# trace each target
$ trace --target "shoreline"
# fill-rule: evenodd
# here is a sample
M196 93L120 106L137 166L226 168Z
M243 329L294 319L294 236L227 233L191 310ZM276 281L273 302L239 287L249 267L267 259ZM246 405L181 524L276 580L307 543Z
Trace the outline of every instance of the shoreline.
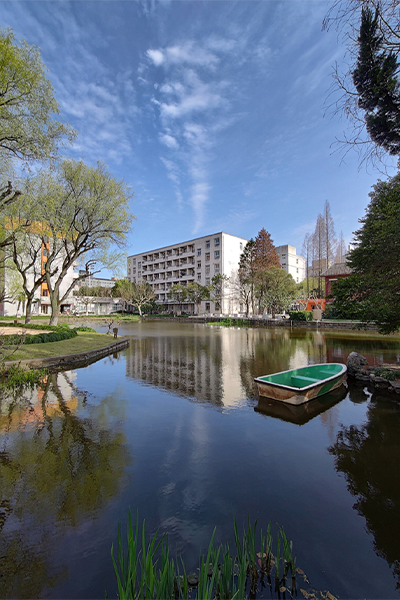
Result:
M84 351L79 353L40 358L26 359L6 361L2 364L7 368L15 364L19 364L24 367L29 367L37 369L41 368L45 368L51 371L55 371L59 369L65 369L88 365L97 360L114 352L118 352L128 347L130 342L129 338L124 338L119 340L98 348Z

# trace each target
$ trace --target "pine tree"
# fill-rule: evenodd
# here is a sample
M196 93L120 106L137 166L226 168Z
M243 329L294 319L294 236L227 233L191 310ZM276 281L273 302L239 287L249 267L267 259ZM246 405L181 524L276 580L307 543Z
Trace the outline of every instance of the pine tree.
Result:
M353 73L353 81L359 96L358 106L365 111L365 119L367 130L373 142L382 147L392 155L400 155L400 96L397 72L399 67L396 56L393 51L388 52L382 49L383 39L378 27L379 19L379 8L373 14L370 8L364 7L362 11L360 32L358 38L359 52L356 67Z

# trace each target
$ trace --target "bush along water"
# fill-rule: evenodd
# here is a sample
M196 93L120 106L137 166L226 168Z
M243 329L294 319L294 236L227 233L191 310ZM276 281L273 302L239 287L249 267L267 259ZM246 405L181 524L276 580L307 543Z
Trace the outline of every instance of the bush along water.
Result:
M18 390L22 390L25 388L32 388L40 383L46 375L47 373L46 369L24 368L18 363L6 368L3 364L0 367L0 389L2 388Z
M239 535L236 519L234 519L234 530L236 549L232 552L228 543L215 546L214 541L216 529L212 534L206 555L200 555L199 567L196 573L188 573L181 558L174 559L170 556L167 535L158 536L158 531L147 544L144 523L139 527L138 515L134 527L129 510L127 537L127 545L123 543L120 524L118 528L118 553L115 559L112 546L111 553L118 586L118 596L121 600L130 599L220 600L239 600L259 598L296 598L299 590L304 597L316 600L336 600L330 592L307 591L304 589L309 582L305 574L296 564L296 556L293 552L292 542L288 540L282 527L278 527L275 545L269 523L265 536L262 531L257 535L257 520L253 527L248 520L248 526L243 528L243 534Z
M295 321L303 321L303 322L307 321L311 321L313 320L313 316L312 312L308 311L289 311L289 314L290 320Z

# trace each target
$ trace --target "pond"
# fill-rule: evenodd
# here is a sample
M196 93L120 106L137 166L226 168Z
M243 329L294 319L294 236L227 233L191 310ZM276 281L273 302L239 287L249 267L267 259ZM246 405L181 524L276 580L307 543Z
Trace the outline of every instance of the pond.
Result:
M227 541L234 547L233 522L234 514L239 524L256 521L265 531L269 522L282 525L297 555L297 563L307 574L313 588L328 591L341 598L397 598L400 580L400 402L352 384L344 395L326 399L313 416L297 420L256 410L258 403L253 377L317 362L344 362L353 349L368 357L370 362L394 362L400 358L400 338L384 338L369 333L310 331L290 328L260 329L225 328L198 324L148 321L121 326L119 334L131 336L130 349L83 368L48 376L42 387L18 396L6 395L0 399L0 598L85 598L116 597L116 583L110 553L111 545L117 543L117 523L127 524L128 508L146 522L147 533L168 532L171 553L183 556L188 567L196 569L200 552L205 552L215 525L217 543Z

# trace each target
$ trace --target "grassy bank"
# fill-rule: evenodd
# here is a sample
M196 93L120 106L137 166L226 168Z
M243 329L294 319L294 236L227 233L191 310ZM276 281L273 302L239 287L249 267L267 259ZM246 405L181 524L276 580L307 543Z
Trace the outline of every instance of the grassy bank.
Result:
M78 336L74 338L57 342L45 343L35 345L23 346L16 351L10 359L15 360L36 359L75 354L101 348L115 341L112 335L102 333L82 332L78 332Z

